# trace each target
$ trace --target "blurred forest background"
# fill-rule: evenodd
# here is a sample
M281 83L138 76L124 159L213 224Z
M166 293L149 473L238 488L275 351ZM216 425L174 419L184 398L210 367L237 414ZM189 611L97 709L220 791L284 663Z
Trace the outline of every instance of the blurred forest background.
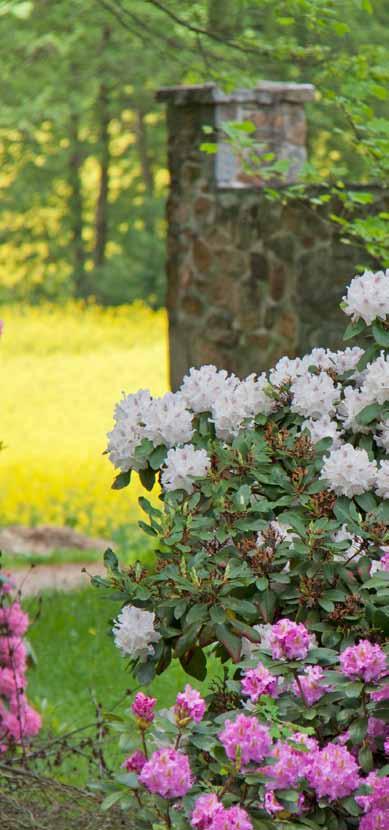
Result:
M227 91L237 87L253 87L261 79L315 83L317 99L307 106L309 125L309 159L301 186L303 195L306 181L325 185L316 200L330 200L332 192L348 210L335 216L347 243L351 238L373 257L378 267L389 267L389 215L374 205L374 192L351 187L348 182L387 186L389 165L389 5L387 0L68 0L0 0L1 75L0 140L0 317L5 323L0 346L0 376L2 380L1 467L3 482L0 525L56 523L110 538L128 538L128 527L139 515L135 482L130 493L111 491L112 469L103 453L115 403L121 395L147 385L155 395L168 390L164 254L165 221L164 207L169 185L166 156L165 108L154 101L159 86L215 81Z
M54 0L12 0L0 3L2 62L0 125L0 304L23 300L33 304L45 301L63 302L71 298L90 299L102 305L120 305L140 298L156 309L164 304L164 205L168 186L164 108L155 102L155 91L162 85L215 81L227 88L251 86L263 78L315 83L318 91L317 99L309 108L310 163L306 171L307 179L343 187L345 182L380 182L388 167L389 129L389 4L384 0L284 0L163 0ZM386 217L377 217L368 230L368 245L384 244Z

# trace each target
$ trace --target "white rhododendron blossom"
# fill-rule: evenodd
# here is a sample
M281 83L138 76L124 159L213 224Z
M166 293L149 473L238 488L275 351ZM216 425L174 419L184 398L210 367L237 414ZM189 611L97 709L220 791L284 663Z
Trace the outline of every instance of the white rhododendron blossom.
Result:
M342 351L333 352L332 355L333 367L338 375L343 375L350 372L357 372L357 366L364 353L363 349L356 347L349 347Z
M244 381L240 382L234 391L235 398L245 417L254 417L258 414L268 415L275 409L276 403L266 392L269 388L269 382L264 372L259 377L254 374L249 375Z
M355 432L366 432L367 430L360 425L357 420L357 417L363 409L371 403L371 399L367 395L363 388L361 389L356 389L350 386L346 386L343 393L343 398L338 408L338 413L343 422L344 429L349 429Z
M340 398L340 391L331 378L327 373L322 372L318 375L307 372L303 375L295 379L291 386L292 401L291 406L291 410L297 414L307 417L319 417L325 413L330 413L334 408L335 402Z
M327 480L329 488L334 491L337 495L341 495L351 498L373 489L376 480L377 470L377 466L375 461L370 461L367 452L363 449L355 448L350 444L345 444L339 448L332 450L325 459L321 474L321 478Z
M191 368L189 372L184 378L181 386L180 391L188 407L195 413L211 411L213 405L218 396L229 390L234 389L239 383L239 379L234 375L230 375L224 370L218 370L214 365L205 365L199 369Z
M168 491L173 490L182 489L189 493L193 492L193 484L196 479L206 477L211 465L210 459L207 453L204 449L197 449L189 444L184 447L169 450L161 477L161 482L164 489Z
M377 495L384 499L389 499L389 460L381 462L376 478L376 489Z
M270 370L269 377L270 383L274 386L278 387L288 383L294 380L306 371L306 368L303 359L299 358L291 359L285 356L280 359L275 366L275 367Z
M171 447L189 442L193 434L192 420L193 414L187 409L185 400L180 394L168 392L162 397L153 400L148 411L147 422L145 428L145 437L149 438L155 446L164 445Z
M146 610L141 609L131 605L126 605L122 609L114 623L113 632L116 646L120 649L123 655L129 655L133 660L138 659L142 661L146 661L147 657L154 652L153 644L158 642L162 636L154 629L155 618L155 614Z
M267 395L265 389L269 387L265 373L258 378L253 374L233 388L227 389L213 402L211 411L217 437L223 440L231 440L239 431L243 422L254 417L260 413L267 415L275 408L276 404L274 400Z
M326 438L332 438L332 447L335 448L340 446L342 442L341 437L342 433L338 426L337 422L329 417L328 415L325 415L317 420L309 419L304 421L301 428L309 431L312 443L315 444Z
M367 366L365 377L362 390L371 403L375 403L382 404L389 400L389 358L381 354L379 358Z
M375 319L384 320L389 314L389 270L374 273L366 270L362 276L357 276L351 281L344 299L344 312L355 321L361 319L369 326Z
M149 390L140 390L136 393L125 396L117 403L114 413L115 423L113 430L108 433L108 442L107 451L110 459L114 466L124 472L133 469L138 471L146 466L146 462L137 461L134 454L136 448L145 436L144 424L148 417L148 413L152 403L152 399Z

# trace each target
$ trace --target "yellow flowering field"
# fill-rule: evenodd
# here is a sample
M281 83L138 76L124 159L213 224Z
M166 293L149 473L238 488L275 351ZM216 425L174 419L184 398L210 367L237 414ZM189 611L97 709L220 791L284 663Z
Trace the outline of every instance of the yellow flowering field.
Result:
M106 444L106 432L111 428L113 407L123 391L132 392L147 386L155 394L163 394L167 389L167 323L164 311L154 312L139 303L112 310L72 303L65 306L2 307L0 315L5 323L0 344L1 402L0 438L6 447L0 454L1 483L0 524L69 524L87 533L104 535L138 517L137 499L141 489L137 482L133 482L130 489L115 492L110 489L115 471L103 452Z

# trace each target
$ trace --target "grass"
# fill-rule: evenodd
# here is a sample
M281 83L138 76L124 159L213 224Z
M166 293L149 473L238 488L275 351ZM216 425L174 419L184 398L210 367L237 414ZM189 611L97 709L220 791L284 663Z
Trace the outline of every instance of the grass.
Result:
M116 648L110 633L109 621L118 613L119 604L106 598L103 591L87 587L81 591L66 593L47 593L42 595L41 604L35 599L30 599L24 603L33 620L39 608L39 615L31 627L29 637L36 659L36 665L29 673L28 696L44 717L44 733L64 734L94 721L96 703L101 703L106 712L123 713L130 705L129 690L135 691L136 686L126 666L126 661ZM177 692L190 680L175 660L164 674L153 681L147 692L158 698L160 708L173 705ZM88 765L76 758L76 762L68 763L62 771L67 781L86 779L88 775ZM122 759L114 739L108 745L108 754L111 762L118 766ZM190 679L191 685L203 690L208 689L209 679L217 675L217 662L210 665L210 678L203 683Z
M0 456L2 486L1 523L33 525L44 523L72 526L84 532L112 538L114 532L137 519L139 509L136 503L142 489L135 476L130 489L114 492L110 488L115 472L103 452L106 445L106 433L111 428L113 408L123 390L130 393L147 386L155 394L163 394L167 389L166 314L162 311L154 312L140 304L111 310L71 303L65 306L2 307L1 316L5 325L0 347L0 371L2 394L2 418L0 438L6 447Z

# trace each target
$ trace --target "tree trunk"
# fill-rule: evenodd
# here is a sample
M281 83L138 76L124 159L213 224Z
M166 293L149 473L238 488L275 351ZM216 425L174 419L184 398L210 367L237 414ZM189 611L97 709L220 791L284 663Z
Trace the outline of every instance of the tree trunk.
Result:
M96 206L95 221L95 241L93 255L94 268L101 266L105 263L108 234L108 204L109 182L110 153L109 126L110 119L109 110L109 93L106 83L102 79L99 89L97 107L100 120L99 145L99 188ZM105 26L103 30L101 48L102 56L109 43L111 32L110 26ZM102 65L102 75L104 70Z
M79 116L73 112L70 117L70 128L69 126L70 140L69 171L68 172L70 188L69 208L70 218L74 292L77 297L86 297L85 249L82 236L83 228L83 205L81 176L82 154L79 138Z

